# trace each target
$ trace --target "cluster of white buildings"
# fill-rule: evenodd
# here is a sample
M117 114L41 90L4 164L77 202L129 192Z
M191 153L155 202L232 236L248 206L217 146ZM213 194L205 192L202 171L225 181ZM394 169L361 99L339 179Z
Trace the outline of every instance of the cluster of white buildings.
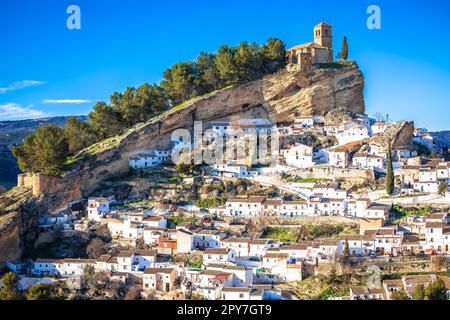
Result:
M114 239L131 244L135 244L137 240L142 239L145 244L155 244L159 236L167 226L167 220L161 216L147 216L138 212L139 213L130 213L125 219L115 218L108 218L106 222L111 235Z
M101 256L97 259L39 259L35 260L30 273L37 275L54 275L62 277L78 276L82 276L88 266L93 267L96 272L121 273L134 273L138 274L143 272L146 268L159 267L164 266L166 262L158 263L157 260L157 252L150 250L148 251L138 251L134 252L130 251L122 251L115 257L108 255Z
M137 251L122 251L117 256L105 255L101 256L97 259L38 259L33 262L30 273L35 276L46 276L50 275L73 281L73 279L81 279L89 267L95 272L108 274L111 281L117 281L125 284L130 277L136 277L141 279L144 292L155 290L155 291L170 292L173 288L177 277L182 274L180 267L176 264L170 263L158 258L157 252L153 250L139 250Z
M239 164L228 163L226 164L217 164L212 166L213 172L216 175L228 178L250 178L258 175L258 171L254 170L249 170L248 166Z
M422 159L418 158L416 163L409 164L402 167L399 173L402 183L401 188L404 193L418 192L436 194L439 190L439 186L443 183L450 184L450 162L446 162L442 159L430 159L423 163Z
M390 206L374 203L369 199L353 199L349 197L347 191L339 188L338 184L334 182L315 184L307 201L287 201L275 199L268 199L262 196L244 198L228 199L224 206L216 208L210 209L210 213L222 216L243 217L275 216L284 217L327 216L342 216L360 218L378 218L388 222L389 216Z
M150 168L158 166L170 160L171 158L171 150L144 150L146 151L141 151L130 157L129 158L129 167L135 169L139 169Z
M28 272L36 276L52 275L65 279L81 277L89 266L95 271L109 274L111 280L126 283L131 276L141 278L144 293L154 291L167 293L177 290L187 294L197 293L206 299L238 299L242 300L287 299L286 292L274 289L273 285L281 282L300 281L307 275L309 266L331 263L343 255L346 247L351 256L364 257L373 257L377 255L395 255L407 251L430 254L449 253L450 235L450 214L434 214L424 217L420 221L423 225L422 234L412 240L410 235L397 225L386 225L382 214L379 216L375 214L361 220L360 235L344 235L337 238L325 238L294 243L284 243L278 240L248 237L230 236L218 230L193 229L189 224L181 224L174 229L168 229L162 226L148 227L158 232L153 235L150 250L121 251L117 256L104 255L96 259L36 259ZM204 264L199 268L194 268L162 258L162 255L198 252L200 249ZM352 299L382 298L377 290L372 291L355 287L352 292ZM251 211L253 206L264 208L272 205L272 210L281 205L261 197L246 207ZM360 217L360 210L370 206L370 201L366 199L358 199L351 203L351 209ZM333 195L332 190L324 186L320 186L326 195ZM146 220L139 215L131 215L136 222ZM385 213L385 208L372 208L374 212L378 210ZM250 202L241 202L247 206Z
M434 139L431 134L430 134L426 128L416 128L414 132L413 141L424 146L431 151L435 151Z
M443 276L439 276L432 274L427 275L403 275L400 279L384 280L381 288L372 288L365 286L351 286L350 291L350 300L392 300L393 293L401 290L405 292L410 300L414 300L414 293L418 285L422 285L425 289L429 284L433 283L438 279L442 279L446 287L448 297L450 300L450 277Z
M356 115L353 120L347 121L337 125L326 125L323 117L301 117L296 119L292 125L284 127L276 127L268 120L263 118L249 119L240 119L236 121L210 122L205 130L204 134L213 136L236 137L236 130L245 133L262 133L269 134L276 131L285 136L294 135L308 130L312 130L317 133L335 137L338 141L337 145L325 149L315 150L309 146L297 143L285 149L280 149L280 154L283 165L265 168L261 167L251 169L248 165L231 162L211 165L212 174L229 178L250 178L263 174L281 172L298 169L305 169L324 164L338 168L353 168L371 170L382 173L386 173L387 157L387 149L382 143L368 140L366 139L383 133L395 123L377 122L364 115ZM428 193L436 193L440 180L449 178L448 164L442 163L437 169L424 166L420 167L414 179L404 179L403 188ZM137 153L129 158L129 166L134 169L151 168L162 164L170 160L172 150L146 150ZM417 152L411 147L399 147L392 151L394 170L410 169L409 160L417 157ZM433 141L426 129L416 129L413 140L424 145L433 151ZM102 207L98 207L97 211L98 217L92 219L100 219ZM447 170L441 173L443 165L447 165ZM433 176L431 180L427 175L428 172ZM92 212L96 210L88 210Z

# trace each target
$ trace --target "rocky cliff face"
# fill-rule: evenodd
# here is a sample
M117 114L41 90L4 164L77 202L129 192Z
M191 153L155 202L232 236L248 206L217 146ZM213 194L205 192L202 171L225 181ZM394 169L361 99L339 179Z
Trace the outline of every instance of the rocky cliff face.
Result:
M414 122L410 121L401 121L389 127L384 133L375 135L369 139L368 139L367 143L374 142L378 143L382 145L386 148L388 148L388 144L391 143L393 149L406 146L412 146L412 139L414 131L415 125L414 127Z
M33 246L37 228L39 215L46 211L46 207L39 204L38 200L33 198L30 189L24 188L16 188L5 194L0 196L0 269L2 269L7 260L13 260L21 258L23 252L25 252L29 246Z
M365 107L363 94L364 84L364 78L358 67L354 65L349 67L322 69L313 69L306 72L291 72L284 70L274 75L238 87L232 88L188 104L176 112L169 113L158 120L139 125L132 129L122 136L97 145L93 156L91 150L86 154L87 158L79 164L75 165L71 175L73 181L73 175L79 175L79 185L83 195L87 195L95 189L97 182L118 174L128 172L128 157L138 150L160 148L165 148L169 146L171 133L175 130L181 128L191 129L195 121L202 121L204 125L212 121L223 120L232 120L237 117L242 118L267 118L274 124L294 121L299 116L323 115L331 110L337 108L356 113L365 113Z
M168 148L170 141L171 133L178 128L192 129L194 121L202 121L204 125L216 120L232 120L236 118L268 118L273 124L291 122L300 116L323 115L334 109L340 109L354 113L364 113L365 107L363 95L364 83L363 76L357 65L336 68L318 69L314 68L307 71L291 72L284 70L278 73L241 86L220 91L202 98L195 99L146 123L135 126L122 135L99 143L81 153L68 172L59 179L36 175L32 177L23 177L21 190L29 190L27 197L32 197L31 202L35 206L23 205L13 209L1 204L6 199L0 199L0 219L4 222L0 224L0 264L6 260L18 257L35 236L33 232L39 215L42 210L56 210L66 207L69 203L90 195L97 187L100 181L128 172L128 157L140 149Z

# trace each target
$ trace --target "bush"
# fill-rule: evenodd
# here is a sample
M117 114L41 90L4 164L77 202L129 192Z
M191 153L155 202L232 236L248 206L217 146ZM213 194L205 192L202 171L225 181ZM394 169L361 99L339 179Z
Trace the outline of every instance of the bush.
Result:
M408 210L399 205L393 205L392 209L391 207L391 212L395 214L397 218L398 219L399 219L412 215L422 216L432 212L432 206L430 205L418 208L417 210Z
M0 300L20 300L23 298L22 297L17 287L18 285L19 280L17 276L13 273L11 272L7 272L2 279L2 283L3 287L0 291Z
M447 290L445 286L445 284L443 280L439 278L435 281L431 283L426 287L425 291L425 295L427 300L446 300L448 299L447 294Z
M27 300L48 300L50 297L50 290L49 286L44 284L38 283L30 288L27 292L26 297Z
M204 208L215 208L224 205L225 201L223 198L208 198L204 199L200 199L195 202L195 204L197 207Z
M296 228L271 228L269 227L264 231L263 238L273 239L277 239L283 242L296 242L298 238L298 229Z

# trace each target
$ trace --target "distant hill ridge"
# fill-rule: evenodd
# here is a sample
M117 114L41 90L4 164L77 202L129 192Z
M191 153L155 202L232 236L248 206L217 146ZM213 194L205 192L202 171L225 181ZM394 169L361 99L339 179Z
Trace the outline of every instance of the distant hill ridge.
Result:
M35 119L18 120L8 121L0 121L0 185L10 188L16 185L17 180L17 176L20 172L16 159L12 154L10 149L13 145L22 143L25 137L34 132L38 127L51 124L63 127L67 123L68 116L59 116L55 117L50 117ZM79 120L84 121L88 120L87 116L76 116Z
M445 147L450 148L450 130L446 131L434 132L431 132L431 134L435 141L439 146L444 148Z

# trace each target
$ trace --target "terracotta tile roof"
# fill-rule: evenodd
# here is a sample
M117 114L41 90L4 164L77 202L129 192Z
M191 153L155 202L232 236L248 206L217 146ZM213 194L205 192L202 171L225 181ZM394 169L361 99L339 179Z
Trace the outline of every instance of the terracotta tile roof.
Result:
M68 263L77 264L75 263L82 264L93 264L97 261L93 259L77 259L68 258L60 260L62 264L63 263Z
M36 258L35 263L52 264L52 263L57 264L61 263L59 259L37 259Z
M359 141L357 141L348 143L344 145L333 148L328 151L332 152L352 152L354 151L362 145L363 140Z
M250 288L234 287L224 287L222 290L222 292L233 292L246 293L250 293L252 289Z
M326 48L314 42L309 42L307 43L301 44L293 47L287 50L288 52L291 51L296 51L301 49L310 48L315 48L324 49Z
M305 250L312 244L310 243L293 243L293 244L280 247L280 251L301 250Z
M137 250L136 253L137 255L142 256L148 256L146 257L153 256L157 256L157 251L155 250Z
M287 253L271 252L267 252L263 257L264 258L274 259L275 258L288 258L289 256L289 254Z
M282 203L282 201L281 200L273 199L268 199L263 201L263 205L281 205Z
M132 251L121 251L120 253L119 251L118 257L123 257L121 258L130 257L135 253Z
M444 223L442 222L427 222L426 224L426 228L432 228L443 229L444 227Z
M230 199L226 201L228 202L236 202L253 203L262 203L265 199L265 197L263 196L256 196L254 197L244 198L240 198Z
M153 216L151 217L147 217L142 220L145 221L159 221L165 218L163 217L157 216Z
M383 283L386 287L403 287L403 283L401 279L393 279L391 280L384 280Z
M158 273L169 274L175 271L175 269L173 268L146 268L144 272L144 274L156 274Z
M321 22L314 27L316 28L321 26L328 27L333 27L331 25L326 23L322 21L323 22Z
M269 241L266 239L254 239L250 241L250 245L262 245L267 243Z
M204 252L204 254L228 254L230 250L231 249L226 248L207 248Z
M240 237L231 237L233 238L228 238L221 240L222 242L231 243L248 243L250 242L250 238Z

